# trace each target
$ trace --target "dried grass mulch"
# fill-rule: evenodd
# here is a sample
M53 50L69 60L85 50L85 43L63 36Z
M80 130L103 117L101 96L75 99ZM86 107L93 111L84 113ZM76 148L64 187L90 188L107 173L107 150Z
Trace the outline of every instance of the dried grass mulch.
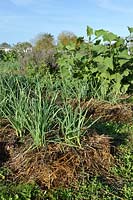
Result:
M99 101L95 99L92 98L88 101L81 101L80 105L84 110L88 110L87 113L87 117L91 117L92 119L96 119L100 117L100 121L111 121L120 122L129 123L133 123L133 104L129 103L124 103L112 104L108 102L103 101ZM75 99L74 99L69 102L72 106L74 108L76 108L78 104L78 101Z
M13 173L10 178L12 181L25 182L36 182L44 188L67 187L71 185L76 186L77 182L85 180L89 176L99 175L105 179L108 180L110 176L109 169L114 163L114 159L111 153L111 138L107 136L103 135L98 135L97 133L89 134L84 136L82 140L82 148L76 148L65 145L59 144L49 144L45 147L37 149L26 150L25 146L29 146L29 142L27 142L28 145L21 145L21 147L11 147L9 152L10 156L9 160L3 165L11 169Z

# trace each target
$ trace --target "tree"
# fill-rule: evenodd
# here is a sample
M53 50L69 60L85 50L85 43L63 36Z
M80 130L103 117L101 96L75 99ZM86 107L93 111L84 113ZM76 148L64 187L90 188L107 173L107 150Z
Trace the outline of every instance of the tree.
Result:
M128 55L133 55L133 27L128 27L128 30L130 34L127 38L127 43L128 51Z
M16 44L15 44L13 48L13 51L16 52L18 61L19 61L20 65L20 69L23 70L25 69L25 66L27 66L29 62L32 52L32 44L29 42L20 42Z
M69 44L71 42L76 42L77 40L77 36L73 33L68 31L64 31L58 35L58 44L60 44L60 43L64 45L65 46Z
M41 34L37 36L35 43L35 47L33 48L37 51L41 51L44 50L46 52L54 48L55 44L54 43L54 36L49 33L43 33L45 34Z
M40 66L44 65L48 67L49 68L54 68L56 66L55 61L56 63L55 58L55 45L54 36L49 33L43 33L45 34L41 34L37 36L35 40L35 44L33 50L33 60L35 64L35 65Z
M4 42L0 44L0 48L11 48L11 45L6 42Z
M22 55L25 53L27 53L27 52L32 50L32 44L29 42L21 42L17 43L16 45L14 45L13 49L17 52Z

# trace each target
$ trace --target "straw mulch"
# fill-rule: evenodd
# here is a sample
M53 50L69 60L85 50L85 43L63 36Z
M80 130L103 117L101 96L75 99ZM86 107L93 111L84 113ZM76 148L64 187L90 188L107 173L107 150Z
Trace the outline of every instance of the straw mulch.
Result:
M100 121L104 121L102 122L108 121L121 122L128 123L132 123L133 121L133 104L127 103L112 104L108 102L103 101L99 101L95 99L92 98L88 101L81 101L80 104L81 108L82 108L85 110L87 110L87 117L94 119L100 118ZM78 101L75 99L74 99L69 102L72 106L74 108L76 108L78 104Z
M110 176L109 169L114 164L114 159L111 153L111 138L107 136L103 135L99 135L96 133L91 134L89 133L82 138L81 147L79 148L71 147L67 145L57 144L49 144L45 147L37 149L26 150L30 143L26 138L27 143L19 147L15 147L11 146L8 149L10 156L9 160L4 164L10 168L13 173L11 177L12 181L25 182L35 182L44 188L62 187L67 187L71 185L75 186L80 181L86 180L89 176L98 175L105 177Z

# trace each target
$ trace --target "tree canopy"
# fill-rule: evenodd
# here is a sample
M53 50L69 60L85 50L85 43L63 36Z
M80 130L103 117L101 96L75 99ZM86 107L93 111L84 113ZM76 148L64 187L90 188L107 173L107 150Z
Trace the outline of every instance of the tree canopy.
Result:
M53 49L55 45L54 36L49 33L43 33L45 34L41 34L36 37L35 42L35 48L34 46L35 50L40 51L45 50L46 52L51 49Z
M60 43L64 45L64 46L69 44L71 42L76 42L77 38L77 36L72 32L66 31L61 32L58 36L58 45Z

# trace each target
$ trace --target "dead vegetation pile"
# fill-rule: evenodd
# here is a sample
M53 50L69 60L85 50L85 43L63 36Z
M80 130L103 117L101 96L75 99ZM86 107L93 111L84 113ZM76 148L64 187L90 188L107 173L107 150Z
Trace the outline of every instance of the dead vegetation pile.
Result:
M9 158L7 162L3 165L11 169L13 174L9 177L12 181L23 182L34 182L38 183L41 187L46 188L61 187L59 186L67 187L71 185L75 186L80 180L82 181L88 177L99 174L103 177L107 176L110 166L112 166L114 162L113 157L110 152L111 148L111 141L109 137L103 135L99 135L95 133L90 135L88 132L88 135L84 136L82 140L82 147L80 148L71 147L66 145L58 144L52 143L54 144L48 144L47 146L40 149L35 149L27 150L26 144L16 147L12 145L8 148Z
M88 110L87 113L87 117L92 117L90 118L95 119L100 117L101 122L102 121L113 121L117 122L132 123L133 115L133 104L127 103L112 104L108 102L103 101L99 101L93 98L88 101L82 101L80 104L80 105L84 110ZM73 108L76 108L78 104L78 101L74 99L75 100L71 100L70 104L71 104Z

